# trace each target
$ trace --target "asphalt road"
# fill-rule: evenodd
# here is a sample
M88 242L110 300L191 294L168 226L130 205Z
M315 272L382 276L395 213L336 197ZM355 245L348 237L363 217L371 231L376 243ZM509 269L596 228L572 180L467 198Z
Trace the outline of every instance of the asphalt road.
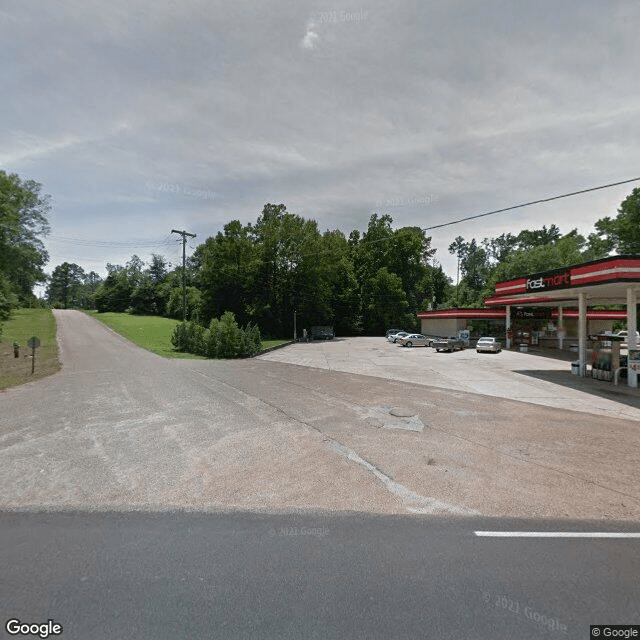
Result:
M162 359L135 346L80 312L57 312L63 370L49 378L0 393L0 616L41 623L50 618L64 626L63 638L586 638L589 623L640 623L638 582L640 539L477 538L475 530L640 531L638 423L368 376L259 360L227 362Z
M226 639L461 639L589 639L589 624L640 624L640 540L495 539L475 537L475 530L556 530L561 523L457 519L453 521L430 517L345 515L294 515L159 513L4 514L0 520L0 606L3 626L8 619L40 623L51 619L64 627L61 638L70 640L132 638L137 640ZM589 523L562 523L563 530L591 530Z

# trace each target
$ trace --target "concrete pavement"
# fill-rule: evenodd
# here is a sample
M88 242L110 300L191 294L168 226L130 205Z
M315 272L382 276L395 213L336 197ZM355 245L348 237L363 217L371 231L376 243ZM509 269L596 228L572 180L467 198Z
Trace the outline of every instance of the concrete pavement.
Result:
M609 417L615 416L626 419L640 420L640 391L622 386L614 387L611 383L570 375L570 362L530 352L503 351L499 354L478 354L472 349L451 353L437 353L431 348L404 348L388 342L382 337L358 337L306 343L299 343L259 356L261 360L294 364L323 369L361 374L504 398Z

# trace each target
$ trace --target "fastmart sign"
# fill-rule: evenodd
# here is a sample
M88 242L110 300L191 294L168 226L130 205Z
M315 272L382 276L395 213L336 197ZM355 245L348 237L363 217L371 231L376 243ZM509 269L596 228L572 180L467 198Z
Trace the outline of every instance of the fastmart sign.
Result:
M526 281L526 292L537 292L555 289L567 288L571 287L571 280L570 269L565 268L536 274L528 277Z

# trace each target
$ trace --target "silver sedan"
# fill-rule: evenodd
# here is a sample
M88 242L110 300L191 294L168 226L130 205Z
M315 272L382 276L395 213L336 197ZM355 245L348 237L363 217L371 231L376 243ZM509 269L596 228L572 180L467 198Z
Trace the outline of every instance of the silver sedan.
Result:
M419 334L413 333L415 334L409 334L397 340L402 346L410 347L415 346L431 346L432 338Z
M498 353L501 351L502 347L501 343L494 337L481 337L476 344L476 350L479 354L481 351Z

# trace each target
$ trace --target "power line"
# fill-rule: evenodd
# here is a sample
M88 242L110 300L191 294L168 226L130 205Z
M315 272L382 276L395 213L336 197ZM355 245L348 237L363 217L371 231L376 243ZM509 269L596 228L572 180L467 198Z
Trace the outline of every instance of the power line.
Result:
M169 237L157 240L140 240L118 241L112 241L94 240L81 238L52 235L47 235L46 240L85 246L124 248L135 248L137 247L146 248L165 247L174 241Z
M449 222L431 226L424 228L425 231L431 230L444 227L449 226L470 220L488 216L524 207L568 197L594 191L608 188L637 181L640 181L640 177L617 182L590 188L537 200L508 207L480 214L470 216Z

